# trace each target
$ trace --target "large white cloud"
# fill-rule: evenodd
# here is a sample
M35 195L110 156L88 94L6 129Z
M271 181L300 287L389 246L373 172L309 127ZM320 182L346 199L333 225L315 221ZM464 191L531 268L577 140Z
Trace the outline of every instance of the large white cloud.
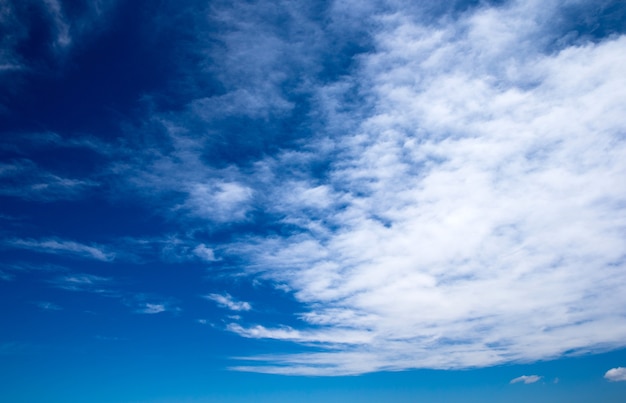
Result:
M626 76L621 68L626 60L626 37L616 36L597 43L579 43L549 51L549 44L556 40L550 29L550 19L558 10L558 2L513 2L503 7L478 9L457 19L428 25L393 11L379 18L375 50L360 59L359 68L345 86L357 84L368 101L351 130L334 139L335 158L328 179L299 180L287 189L276 183L273 210L284 214L284 222L301 226L304 232L288 237L250 239L232 247L233 253L246 253L253 268L268 280L294 292L297 299L308 307L300 329L233 324L229 329L246 337L265 337L325 346L325 352L247 358L263 361L265 365L241 365L237 369L292 374L337 374L412 368L463 368L558 357L562 354L623 346L626 339L625 297L626 211ZM341 112L337 104L339 83L319 91L328 117L350 119L354 111ZM264 169L280 160L261 162Z

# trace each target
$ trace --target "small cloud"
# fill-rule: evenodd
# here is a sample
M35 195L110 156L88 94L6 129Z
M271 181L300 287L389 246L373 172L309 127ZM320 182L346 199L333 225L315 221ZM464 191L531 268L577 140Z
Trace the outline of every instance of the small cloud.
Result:
M542 377L537 375L533 375L527 376L528 375L525 375L518 377L510 381L510 384L521 383L527 384L531 384L536 382L540 380Z
M210 294L204 297L204 298L215 301L219 306L235 311L248 311L251 309L251 305L247 302L243 301L236 301L227 293L224 294Z
M164 304L158 304L146 303L144 306L136 311L137 313L150 314L155 314L159 313L164 312L167 310Z
M178 302L174 299L156 295L142 294L137 294L133 295L129 295L124 298L124 304L131 308L134 313L143 314L158 314L164 312L178 313L182 310L177 306Z
M93 275L81 274L83 275L73 275L64 277L63 280L67 283L73 284L88 285L92 285L94 284L108 281L108 279L101 277Z
M205 261L212 262L218 260L215 257L213 249L210 248L203 244L201 244L194 248L193 252L196 256Z
M11 281L13 280L15 276L11 274L5 272L1 270L0 271L0 280L7 281Z
M40 309L50 311L56 311L61 310L63 309L59 306L50 302L46 302L42 301L43 302L38 302L37 305Z
M624 367L617 367L609 370L605 373L604 378L610 381L615 382L622 381L626 381L626 368Z
M173 303L165 301L167 302L152 303L154 302L145 302L139 303L138 308L133 312L143 314L156 314L164 312L172 312L176 313L182 310L178 307L173 305Z
M208 323L206 319L197 319L196 322L200 324L205 325Z

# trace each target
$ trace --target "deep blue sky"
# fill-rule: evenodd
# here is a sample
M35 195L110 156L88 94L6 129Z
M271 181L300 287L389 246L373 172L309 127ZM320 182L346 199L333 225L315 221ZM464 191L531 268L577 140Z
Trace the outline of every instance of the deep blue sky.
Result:
M238 401L557 402L622 402L626 395L626 62L626 5L621 1L380 1L115 1L12 0L0 2L0 400L14 402L127 402L142 403Z

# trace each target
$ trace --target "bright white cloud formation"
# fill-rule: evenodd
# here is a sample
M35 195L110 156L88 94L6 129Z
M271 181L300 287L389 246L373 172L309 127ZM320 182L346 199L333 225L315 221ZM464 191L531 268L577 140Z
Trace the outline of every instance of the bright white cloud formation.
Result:
M219 306L232 310L237 311L248 311L251 309L251 305L247 302L243 301L237 301L231 297L228 293L222 294L218 294L213 293L204 297L207 299L215 301Z
M530 384L534 383L540 380L543 377L536 375L532 375L526 376L528 375L525 375L518 377L511 380L510 383L511 384L519 383Z
M619 381L626 381L626 368L622 367L616 367L618 368L613 368L607 371L604 376L607 380L616 382Z
M236 369L276 373L329 375L412 368L462 368L557 357L565 353L623 346L626 339L626 272L625 267L626 246L626 76L622 67L626 61L626 37L616 36L597 43L577 43L551 52L550 22L560 2L519 1L495 8L480 8L457 19L433 26L394 12L380 17L374 51L362 57L353 78L368 101L350 133L339 133L331 148L337 152L328 179L301 181L285 190L282 182L275 184L272 209L285 215L284 222L300 226L303 232L286 237L256 238L232 246L232 253L248 255L251 269L269 281L286 286L309 310L301 314L303 329L232 325L228 328L246 337L261 337L322 344L326 352L248 358L267 364L243 366ZM330 115L348 120L353 116L340 110L335 92L342 86L334 83L333 90L320 89L320 100ZM279 156L258 163L264 179L273 166L284 166ZM311 206L301 206L296 200L311 200ZM324 140L319 140L319 150L328 149Z

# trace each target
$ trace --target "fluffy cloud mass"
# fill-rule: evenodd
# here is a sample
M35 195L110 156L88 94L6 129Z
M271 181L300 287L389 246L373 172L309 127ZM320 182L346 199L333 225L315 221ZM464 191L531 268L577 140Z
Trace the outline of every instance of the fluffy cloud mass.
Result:
M512 2L500 7L478 8L454 20L433 24L399 12L379 15L373 50L361 56L355 73L345 82L317 89L332 132L336 120L345 119L333 142L333 157L327 176L291 185L286 198L278 185L275 210L303 230L286 237L260 237L232 247L245 252L255 273L290 290L309 309L301 314L302 329L229 326L244 337L267 337L322 345L324 352L262 357L267 366L243 365L237 369L290 374L338 374L411 368L462 368L557 357L563 354L623 345L626 335L624 316L626 275L624 268L626 147L626 77L621 68L626 58L626 37L616 36L601 41L573 40L563 43L548 23L559 13L559 2ZM367 103L342 111L336 92L340 86L356 86ZM259 164L283 166L279 156ZM320 136L318 150L324 150L328 138Z

